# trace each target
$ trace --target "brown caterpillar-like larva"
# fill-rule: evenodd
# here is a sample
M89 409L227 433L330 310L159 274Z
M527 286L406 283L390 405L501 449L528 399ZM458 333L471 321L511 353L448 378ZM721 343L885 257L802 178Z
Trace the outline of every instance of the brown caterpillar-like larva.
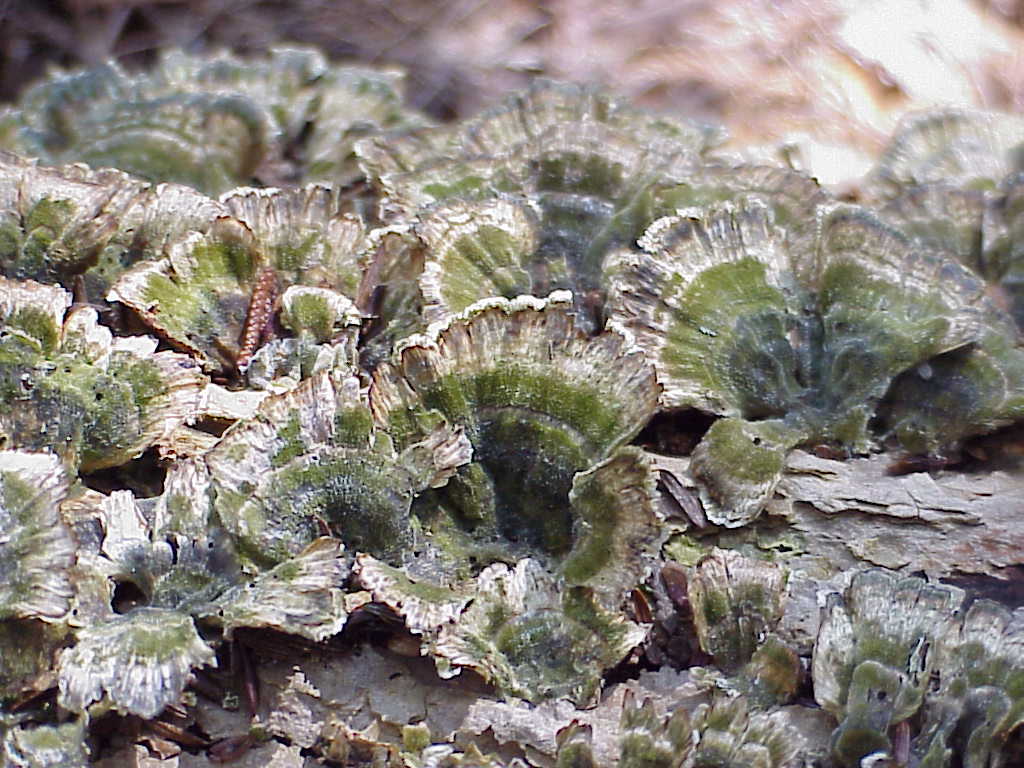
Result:
M266 328L272 316L277 295L277 277L273 268L263 267L257 276L240 342L240 349L236 362L237 370L244 372L265 334Z

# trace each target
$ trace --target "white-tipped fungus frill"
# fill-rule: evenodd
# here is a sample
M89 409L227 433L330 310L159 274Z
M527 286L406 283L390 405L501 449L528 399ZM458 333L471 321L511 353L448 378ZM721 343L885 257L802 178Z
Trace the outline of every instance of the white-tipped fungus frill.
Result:
M535 560L523 559L512 568L499 563L488 567L477 578L474 599L456 624L445 626L430 649L443 676L457 674L459 666L473 669L495 683L503 693L536 702L565 696L581 707L593 702L600 688L602 672L620 662L647 634L642 627L601 608L587 588L563 588Z
M13 278L55 282L76 291L78 301L101 302L112 284L124 270L138 261L159 256L165 244L189 231L207 229L216 217L227 214L222 205L192 189L172 184L153 185L111 168L95 170L81 164L50 168L0 150L0 274Z
M58 664L60 705L74 711L84 711L93 703L106 698L121 712L136 714L144 718L153 718L167 706L179 700L194 668L216 664L214 652L200 637L191 617L173 610L149 607L138 607L109 621L79 630L75 646L62 651Z
M0 389L0 431L8 446L36 450L49 449L89 471L122 464L168 439L171 432L194 417L204 379L191 359L170 351L156 352L157 341L148 337L113 337L92 307L78 307L64 314L72 299L63 289L27 281L18 282L0 278L0 377L7 384Z
M61 517L60 506L70 488L71 478L56 455L0 450L0 620L11 618L32 618L58 622L67 614L73 592L68 572L75 561L75 546L69 529Z
M231 639L233 630L239 627L266 628L300 636L319 642L340 632L352 611L367 601L365 596L347 595L341 587L349 576L350 564L340 540L321 538L314 541L296 556L279 564L273 568L250 578L248 582L229 589L213 601L212 605L200 614L223 627L225 639Z
M573 520L569 496L575 474L603 461L638 433L654 412L659 391L652 369L626 335L612 329L590 338L576 329L566 294L555 293L547 301L528 297L481 301L426 336L408 338L396 353L395 362L377 369L369 396L376 420L387 427L400 446L423 437L421 421L436 409L450 422L464 426L474 451L473 463L458 472L441 495L451 514L481 540L492 539L511 552L564 556L574 545Z
M688 595L693 612L695 629L702 649L713 657L717 666L727 673L733 673L749 661L758 647L782 618L787 574L781 566L745 557L734 551L716 549L695 566L688 579Z
M163 257L138 264L121 276L107 296L132 308L147 324L178 347L192 353L207 369L245 372L255 352L279 329L323 343L358 325L361 317L351 304L363 272L356 254L362 243L364 224L356 217L341 212L337 192L321 184L295 190L238 189L222 197L223 208L230 213L213 221L203 232L190 232L169 244ZM280 325L275 324L283 293L287 299ZM288 294L288 289L304 285L306 292Z
M692 717L693 729L700 734L693 757L694 768L783 768L798 756L803 746L803 739L786 722L781 712L751 712L745 697L739 696L734 698L716 697L711 704L702 704Z
M954 587L929 584L918 578L906 577L880 570L869 570L855 574L843 596L831 595L814 647L812 670L816 700L840 722L831 739L832 758L841 766L857 766L867 754L892 751L890 728L913 716L921 707L933 673L939 669L944 650L956 638L959 611L965 592Z
M414 443L397 451L387 433L375 428L357 378L351 377L336 380L327 372L315 375L293 391L265 399L254 418L236 424L206 457L213 484L214 508L223 524L237 541L244 560L264 564L278 563L296 554L317 537L328 533L345 542L347 549L400 560L411 551L414 533L409 510L415 495L430 487L443 484L456 468L469 460L470 447L461 430L435 420L432 430Z
M694 747L694 736L689 714L681 706L669 715L663 717L659 716L653 703L649 698L638 704L632 691L627 690L622 703L619 768L680 768L691 755Z
M47 163L84 162L96 167L113 166L152 181L174 181L214 195L257 178L268 184L276 177L301 178L308 169L310 178L350 181L356 173L351 154L354 140L371 132L424 122L401 106L401 76L394 71L357 67L334 67L315 49L273 48L266 56L243 59L224 52L199 57L178 50L164 51L148 73L131 74L112 61L84 71L55 73L26 92L9 118L12 125L6 148L44 158ZM288 150L306 132L309 167L295 162Z
M986 300L983 284L952 258L922 250L862 208L833 204L817 208L815 238L789 241L767 203L752 197L739 204L725 203L707 210L688 210L654 223L640 242L648 253L620 253L612 271L615 276L609 301L612 319L631 330L655 363L665 390L663 404L670 408L691 407L728 417L714 424L694 451L691 469L699 481L709 520L730 527L742 525L757 516L773 493L789 450L800 443L832 444L846 451L866 451L879 438L869 429L878 406L897 377L942 356L970 349L1005 320ZM927 431L934 442L952 446L965 437L1012 419L1017 407L1012 380L1008 402L1006 383L982 370L971 376L969 366L957 370L970 378L971 399L980 404L962 424L947 420L931 428L927 411L917 410L917 432ZM996 370L1013 372L1013 359L1005 356ZM896 438L913 432L893 429Z

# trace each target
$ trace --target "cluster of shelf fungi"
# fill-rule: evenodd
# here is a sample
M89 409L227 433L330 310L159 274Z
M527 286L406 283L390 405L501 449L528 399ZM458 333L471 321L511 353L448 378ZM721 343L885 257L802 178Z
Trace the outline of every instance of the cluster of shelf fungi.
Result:
M312 50L280 49L259 60L167 54L151 72L131 75L114 66L51 75L0 116L0 750L10 766L257 764L419 766L1003 766L1020 761L1024 695L1024 616L1012 591L1024 540L1024 345L1024 119L952 109L907 117L853 202L838 200L804 172L726 147L720 130L684 119L641 112L601 91L542 81L484 115L441 127L402 106L400 72L332 66Z

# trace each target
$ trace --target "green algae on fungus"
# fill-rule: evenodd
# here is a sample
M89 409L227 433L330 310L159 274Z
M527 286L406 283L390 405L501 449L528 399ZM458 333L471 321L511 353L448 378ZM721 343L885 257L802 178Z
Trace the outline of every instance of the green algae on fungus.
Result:
M171 352L156 352L157 340L146 337L114 337L107 328L99 324L97 312L92 307L79 307L64 315L64 309L71 304L71 296L58 287L0 279L0 419L0 433L8 447L35 450L51 450L87 471L123 464L153 445L161 445L174 429L194 417L204 379L190 358Z
M77 645L63 651L58 664L60 691L58 700L62 706L75 711L84 711L93 703L107 697L113 706L123 712L153 718L168 705L179 701L193 667L216 665L215 653L199 636L190 616L168 609L139 607L127 614L114 617L108 622L79 630Z
M575 474L605 459L640 431L653 413L659 392L652 370L626 336L613 330L589 338L575 328L568 295L556 293L547 301L526 297L482 301L431 334L407 339L396 353L395 362L377 369L369 396L377 420L386 426L400 446L422 437L418 421L433 409L464 428L474 450L474 462L456 474L441 495L443 503L463 529L479 541L491 540L513 556L531 553L563 558L574 545L573 520L568 498Z
M1024 183L1024 121L1018 115L951 109L939 109L910 116L900 124L873 172L869 190L879 203L884 203L883 214L896 225L926 246L949 251L987 281L991 294L1013 314L1019 328L1024 328L1024 219L1021 215Z
M619 764L621 768L680 768L692 753L694 745L694 734L688 713L681 707L665 717L659 717L652 701L646 698L642 704L637 704L631 691L627 691L622 703L620 746L620 757Z
M73 592L69 574L75 558L74 543L70 531L61 517L59 506L67 494L72 479L55 455L0 450L0 619L29 618L53 622L62 620L68 612Z
M195 522L184 519L194 514L206 522L206 509L201 505L187 509L178 503L178 517L167 517L156 508L151 520L128 491L118 491L107 497L97 494L75 514L84 526L94 519L103 535L98 539L82 538L75 575L75 645L62 651L57 666L59 701L66 708L83 712L94 702L105 700L120 711L152 719L167 705L178 703L193 668L215 664L214 651L199 635L190 611L216 597L239 578L230 546L216 530L204 525L199 540L185 533L196 528ZM129 602L117 602L118 586L130 585L137 598ZM190 485L189 477L172 484L177 494Z
M374 137L359 143L356 149L365 173L385 191L384 210L410 212L424 205L452 198L479 199L503 192L539 193L548 192L591 198L592 204L578 210L612 207L603 201L625 203L638 181L674 165L681 167L722 139L717 130L696 123L655 116L635 109L606 92L538 78L528 90L511 96L506 103L459 125L403 137Z
M213 523L208 513L208 505L196 504L175 519L165 518L161 512L159 499L142 507L129 491L116 491L109 495L79 503L77 515L83 523L90 518L100 525L103 537L98 541L83 541L80 545L76 579L82 586L93 580L103 595L97 610L79 610L77 621L87 626L112 619L116 594L118 586L129 585L135 597L130 605L140 605L187 612L204 606L238 581L241 576L231 543ZM203 529L196 535L188 534L201 522ZM180 480L174 483L179 492L183 484ZM186 523L185 516L195 518ZM193 486L201 490L202 483Z
M44 725L16 724L4 730L4 723L0 720L0 733L3 737L0 747L0 757L5 759L4 765L14 768L87 768L91 763L86 738L86 724L82 718L58 725Z
M663 537L655 511L654 477L647 460L639 449L623 448L593 469L577 474L566 505L573 520L574 546L561 560L541 551L519 562L514 573L501 565L485 569L475 580L467 577L476 563L501 555L498 546L468 536L456 547L450 530L429 527L433 521L424 515L426 531L422 561L414 563L416 578L365 555L358 558L357 581L372 592L374 600L391 608L413 633L424 635L424 652L433 656L443 674L455 674L451 665L472 667L496 684L502 693L536 701L567 695L579 704L596 694L601 672L618 661L645 633L622 616L621 606L627 593L647 578L652 558ZM535 661L533 643L544 644L543 663Z
M982 598L971 604L953 635L941 648L939 685L927 693L923 723L911 746L912 755L926 768L936 768L949 765L954 752L960 753L965 768L981 768L985 766L1008 764L1012 750L1004 749L1013 732L1024 722L1024 611L1017 609L1012 613L1000 605Z
M38 156L50 164L84 162L94 166L113 166L154 182L178 182L212 195L268 175L299 179L305 170L288 159L288 150L302 140L307 140L312 177L349 181L356 175L350 152L355 139L371 132L423 122L400 106L401 77L394 71L330 66L323 55L310 49L275 48L266 57L242 59L224 52L210 56L193 56L180 51L164 51L148 73L131 74L111 62L80 72L59 72L25 92L8 121L12 124L7 149Z
M546 301L528 296L479 302L458 316L402 343L392 362L378 367L368 395L376 422L401 446L421 440L440 416L463 427L473 448L473 462L455 472L446 485L414 507L415 520L424 533L420 562L408 563L412 577L368 561L361 566L360 581L424 637L424 645L442 669L468 665L493 680L503 693L536 701L565 695L580 703L596 696L602 672L622 658L645 633L621 614L624 597L646 578L663 534L657 510L656 480L651 463L641 450L623 446L651 417L659 394L652 371L624 334L612 329L592 338L576 330L568 295L556 293ZM519 560L514 572L503 565L488 566L473 582L469 577L479 567L495 561ZM539 661L529 648L534 640L550 648ZM437 565L450 569L438 579ZM467 606L464 595L477 595Z
M352 302L342 294L327 289L303 286L290 286L281 298L281 321L283 326L298 335L307 335L314 344L324 344L332 340L345 329L359 324L360 316Z
M214 664L213 650L198 633L197 619L209 630L219 627L228 641L239 627L269 628L318 642L342 630L349 613L369 600L368 594L346 595L342 589L351 567L341 542L326 538L317 539L297 555L268 570L243 576L233 542L211 513L212 484L201 460L182 462L169 476L163 495L140 505L129 491L79 500L75 514L85 531L94 520L102 532L101 537L83 537L75 573L75 607L76 645L62 652L57 672L62 705L79 711L104 698L120 711L151 718L168 705L178 703L193 668ZM118 597L120 586L131 586Z
M632 690L627 689L622 701L622 709L619 727L618 751L618 765L622 768L681 768L691 756L694 746L694 735L687 710L680 706L668 715L660 716L651 698L645 698L642 704L637 704ZM593 727L574 721L557 733L557 753L556 768L596 768L601 764L595 757L593 747Z
M319 343L335 336L335 325L353 330L360 320L345 291L354 292L362 273L356 254L365 233L361 221L339 211L337 195L331 188L315 185L292 191L242 189L223 197L224 208L231 213L215 220L205 233L191 232L167 246L164 258L140 263L124 274L112 288L107 298L125 303L162 336L193 355L209 370L233 371L246 368L276 314L278 295L290 287L305 286L322 294L326 303L319 313L299 311L312 300L292 294L284 320L297 334L308 330Z
M713 657L717 666L727 673L733 673L750 660L758 646L775 627L782 617L787 575L783 568L775 564L749 559L733 551L716 549L698 563L688 579L688 595L693 611L695 629L702 649Z
M270 628L319 642L341 631L350 613L369 599L365 596L346 595L340 586L348 579L350 567L342 542L329 538L319 538L296 556L253 578L248 582L231 588L214 600L210 607L201 614L223 627L225 639L230 640L233 630L238 627Z
M491 296L502 296L510 299L522 294L545 295L552 290L571 287L563 282L568 275L564 265L554 265L553 280L539 285L527 267L536 249L539 235L536 216L526 202L507 198L475 203L455 202L437 207L420 214L415 233L431 255L419 280L424 302L424 320L430 324L462 311L477 300ZM539 270L549 272L549 265L545 263Z
M619 614L624 595L644 579L661 538L653 468L640 450L622 447L649 420L659 396L652 370L621 332L610 330L591 338L575 329L568 295L556 293L546 301L530 297L482 301L429 333L404 340L392 362L378 368L368 395L376 422L390 433L399 447L417 445L440 416L463 427L473 448L473 462L458 470L438 492L416 507L416 521L425 533L421 562L413 562L414 579L376 564L359 579L419 633L441 669L468 665L493 680L503 693L535 701L564 695L583 702L597 694L602 672L623 657L644 633ZM474 582L465 580L480 564L523 558L514 572L497 565L485 569ZM528 649L534 639L551 647L541 662ZM436 578L435 558L462 579ZM517 592L528 581L545 587ZM465 609L465 593L478 595ZM505 639L484 641L491 633Z
M653 116L634 110L605 92L537 79L529 90L510 98L504 105L454 128L437 128L433 134L367 139L357 147L367 176L382 191L381 214L386 222L416 221L410 250L426 250L426 270L421 279L428 321L434 321L490 296L545 295L560 288L573 291L582 312L580 324L601 327L602 262L607 251L614 246L631 246L652 220L675 209L649 192L658 184L670 188L683 179L698 159L718 138L713 130L694 124Z
M840 722L831 739L832 758L840 766L857 766L868 753L893 751L890 729L915 715L921 707L934 673L947 674L943 662L956 639L959 610L965 595L962 590L878 570L856 572L843 596L831 595L814 647L812 667L816 701Z
M459 667L471 667L496 684L504 694L521 697L533 702L566 696L581 707L593 702L600 688L602 672L620 661L646 634L643 628L599 607L590 591L584 588L560 589L557 581L535 560L523 559L512 568L500 563L487 567L476 580L474 600L455 624L445 626L430 649L442 676L456 675Z
M702 704L692 716L692 727L701 735L693 756L693 768L782 768L797 757L803 746L803 739L786 722L781 712L751 712L747 700L742 696L731 698L718 696L709 704Z
M654 223L640 242L646 253L620 252L612 260L611 319L630 329L656 365L664 387L663 406L670 408L691 407L728 417L712 426L694 452L692 471L701 481L701 493L711 521L734 528L755 518L772 494L789 450L799 444L825 443L853 453L871 449L876 438L868 429L879 403L898 377L946 355L986 346L985 338L1005 327L1005 317L987 301L983 284L951 258L921 250L863 208L826 203L810 213L817 222L813 239L788 239L769 205L754 196L743 201L684 211ZM960 422L934 414L934 426L920 399L903 405L914 412L918 430L943 447L1012 420L1019 410L1018 349L1004 345L1001 356L984 365L955 369L976 408ZM894 431L895 438L912 435L908 427Z
M254 188L235 189L223 195L220 200L230 214L243 223L251 232L257 248L265 254L267 266L272 267L286 286L292 284L331 289L354 298L362 275L360 256L366 226L358 216L344 212L345 206L338 186L312 184L294 189Z
M329 289L301 286L289 286L280 298L280 325L293 335L271 339L262 344L243 365L239 359L239 368L243 370L248 391L263 390L277 394L288 390L319 373L329 371L335 374L354 371L359 354L357 344L361 315L347 297Z
M158 256L167 242L191 230L203 231L226 210L215 201L189 188L167 184L155 186L113 169L92 170L82 164L50 169L6 152L0 152L0 273L8 277L59 283L69 290L75 288L80 300L99 303L122 272L137 261Z
M458 586L447 586L424 580L414 581L402 570L388 565L369 555L357 555L356 576L358 583L371 593L374 602L385 605L403 619L410 632L420 634L433 632L445 624L456 620L472 597L471 592Z
M946 108L906 115L901 121L872 174L872 180L885 197L911 186L941 182L957 187L983 189L992 187L1007 174L1024 171L1024 158L1021 153L1024 142L1024 120L1020 116L955 108Z
M382 218L393 225L403 248L376 254L371 273L400 270L404 277L419 276L419 288L404 302L386 298L377 312L391 340L416 331L412 304L421 303L424 321L436 322L490 296L546 295L555 290L572 290L580 312L578 323L588 330L600 328L603 293L602 261L611 247L631 247L647 225L659 216L674 211L680 198L693 193L685 181L695 173L696 163L720 137L710 128L653 116L635 110L604 92L537 79L528 91L510 98L506 104L459 127L401 137L373 138L359 144L365 173L382 190ZM410 288L386 279L388 293ZM733 183L714 181L716 190Z
M348 549L399 559L409 553L415 536L409 512L414 497L425 489L443 484L454 470L469 459L469 445L461 430L440 423L420 440L396 451L388 435L376 429L357 378L334 377L328 372L315 375L293 391L264 400L255 418L241 422L229 431L207 457L213 484L215 511L229 532L236 538L246 559L266 564L279 562L293 555L326 531L345 542Z

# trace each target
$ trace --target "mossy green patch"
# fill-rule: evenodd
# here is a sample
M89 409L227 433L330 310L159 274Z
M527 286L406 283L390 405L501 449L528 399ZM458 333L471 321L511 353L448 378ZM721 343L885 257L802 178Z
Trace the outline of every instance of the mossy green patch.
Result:
M767 267L756 259L746 258L738 261L720 264L704 270L678 293L673 302L678 308L671 317L662 358L669 376L686 383L688 389L718 393L747 418L758 418L782 415L803 390L797 381L797 360L788 340L790 320L784 295L768 282Z
M574 436L557 423L547 423L534 414L513 409L495 411L490 420L481 426L480 444L474 454L490 476L495 494L496 519L500 533L512 543L524 542L551 554L563 554L571 548L573 541L572 518L568 497L574 475L588 465L588 458L581 450Z
M309 333L317 343L324 343L330 340L334 334L335 314L329 305L325 296L319 294L307 293L294 297L288 313L288 324L295 333Z
M271 573L271 577L276 580L284 581L289 583L295 580L303 571L302 566L296 560L292 559L284 562L275 567Z
M175 660L181 656L184 650L189 648L197 638L196 630L191 619L185 615L165 613L157 624L152 621L153 615L149 614L141 621L135 621L136 613L134 612L116 620L127 623L130 627L126 650L134 656L146 659L155 664Z
M510 233L494 226L482 226L472 233L461 236L440 256L444 274L441 291L448 308L455 313L482 298L496 295L511 298L523 293L529 293L531 288L529 276L522 267L530 254L522 252L522 244Z
M378 563L376 567L383 569L394 582L393 586L388 588L401 594L406 595L427 603L439 604L450 603L459 599L458 593L445 587L422 580L413 580L401 569Z
M582 630L580 647L587 649L586 654L592 658L600 658L607 655L609 649L621 644L626 632L625 625L617 622L599 608L590 589L583 587L569 587L562 592L562 608L566 616Z
M296 457L305 452L305 446L300 437L301 427L299 421L299 416L298 412L292 412L285 424L278 429L277 438L280 444L270 460L271 466L276 469L280 468Z
M87 363L68 358L59 358L52 374L40 380L32 396L39 418L47 423L49 438L54 448L60 451L65 448L59 441L77 441L76 435L80 435L81 445L79 458L85 471L122 463L146 447L142 442L144 423L153 401L163 395L167 388L159 370L154 363L123 353L115 353L105 371Z
M670 537L663 550L667 556L676 562L686 566L694 566L711 551L709 547L703 547L695 540L688 536L681 534L677 534Z
M293 281L299 283L300 273L307 265L309 254L313 252L316 245L322 237L320 233L312 231L305 234L302 238L289 243L275 246L272 250L274 263L278 271L292 273Z
M334 420L334 433L332 443L340 447L359 449L369 446L374 433L374 426L372 414L366 406L358 405L353 407L340 407L336 412Z
M39 344L39 353L44 356L50 356L56 351L60 336L60 328L55 325L52 315L38 307L22 307L4 320L4 325L10 329L16 329Z
M0 268L5 275L13 277L28 277L28 274L23 274L21 269L17 262L23 239L23 233L20 227L12 222L6 222L0 216Z
M624 181L624 169L621 163L616 162L598 154L584 154L576 152L546 154L537 161L537 177L536 186L539 191L552 191L593 196L606 200L615 200L621 195Z
M728 473L730 479L758 485L768 483L782 471L789 446L783 447L765 440L744 421L733 419L723 419L713 423L701 442L707 446L709 465L718 468L719 472Z
M228 242L206 242L196 246L192 253L195 263L194 272L186 278L155 274L150 275L143 292L143 302L152 306L159 322L171 337L196 345L212 358L219 359L222 353L218 347L237 347L248 311L253 278L256 267L251 253L242 245Z
M487 180L478 175L472 174L445 182L436 182L423 185L423 192L439 201L452 198L464 198L471 199L477 197L487 187Z
M572 554L562 563L562 574L569 584L584 584L604 569L611 561L614 549L613 540L619 528L620 502L597 482L588 482L579 493L579 485L574 493L573 512L576 519ZM586 530L584 538L580 538L582 527Z
M949 310L937 295L918 291L910 295L902 285L877 278L862 265L848 258L831 263L824 273L820 298L825 329L827 390L843 393L847 402L880 396L892 377L917 363L943 351L950 329Z
M41 242L51 243L65 228L75 213L75 205L71 200L45 197L37 202L27 213L24 220L24 231L39 238Z
M703 618L707 626L711 627L715 626L727 618L730 614L731 602L728 593L723 589L710 589L705 592L702 604Z
M259 501L252 504L252 511L267 522L262 537L270 542L286 536L291 548L304 546L317 535L322 535L324 525L351 550L369 553L385 559L399 555L410 543L409 511L413 494L407 480L394 465L366 453L337 449L321 449L317 456L293 462L276 473L262 492Z
M428 407L437 409L452 423L464 424L472 430L480 418L475 414L492 409L515 408L540 414L545 418L562 422L585 441L584 451L593 459L601 457L615 447L625 437L626 427L622 422L616 404L608 402L606 396L582 382L568 381L557 372L546 372L507 360L495 361L494 367L472 375L452 374L442 378L420 393ZM471 434L474 445L479 441Z
M53 624L36 620L25 620L5 619L0 622L0 703L7 704L22 696L23 691L29 689L34 680L52 666L53 658L69 631L63 623Z

